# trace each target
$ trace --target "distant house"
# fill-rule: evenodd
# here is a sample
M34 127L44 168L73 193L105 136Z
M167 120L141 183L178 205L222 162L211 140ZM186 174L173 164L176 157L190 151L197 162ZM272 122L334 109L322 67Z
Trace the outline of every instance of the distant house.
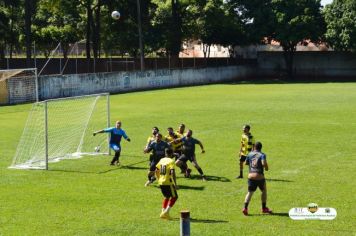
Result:
M261 51L283 51L282 47L281 47L279 42L272 40L270 44L252 45L246 46L240 47L242 46L236 46L234 49L234 53L236 57L252 59L257 57L257 53ZM317 45L311 42L310 42L305 45L299 44L301 45L297 45L297 51L332 51L332 49L330 48L324 43Z
M207 50L208 49L206 44L205 46L201 41L195 40L194 41L184 42L182 47L182 51L180 52L179 57L184 58L203 58L204 56L204 52L206 52L206 57L211 57L209 58L216 57L228 57L230 56L229 52L229 48L221 46L222 45L211 45L210 48L210 55Z

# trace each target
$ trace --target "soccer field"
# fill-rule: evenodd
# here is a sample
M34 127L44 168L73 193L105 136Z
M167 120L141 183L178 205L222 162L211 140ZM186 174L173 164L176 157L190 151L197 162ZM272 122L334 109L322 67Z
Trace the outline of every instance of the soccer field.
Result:
M67 160L49 165L49 171L20 170L6 169L11 163L31 105L23 105L0 107L0 235L179 235L179 211L189 208L191 216L191 235L356 235L356 89L356 83L302 83L298 84L229 84L202 86L112 95L110 108L112 126L117 119L122 120L124 129L131 138L131 142L122 141L123 147L120 167L109 166L110 156L87 157L77 160ZM194 131L193 136L203 142L206 153L201 155L197 146L197 160L208 178L208 182L201 181L197 171L193 168L192 179L187 179L178 173L179 198L171 213L173 220L169 221L160 219L162 196L158 186L143 187L147 177L148 155L143 154L143 148L153 126L158 126L165 136L167 127L172 126L175 130L180 123L185 123L188 128ZM250 124L252 133L257 141L261 141L269 163L270 170L266 172L268 195L267 205L274 211L273 215L260 214L261 203L259 190L255 193L249 207L250 216L244 216L241 212L247 188L247 179L235 179L238 173L237 153L240 145L241 129L244 123ZM337 210L337 218L331 221L293 221L288 216L288 211L294 207L305 207L312 202L322 207L331 207Z

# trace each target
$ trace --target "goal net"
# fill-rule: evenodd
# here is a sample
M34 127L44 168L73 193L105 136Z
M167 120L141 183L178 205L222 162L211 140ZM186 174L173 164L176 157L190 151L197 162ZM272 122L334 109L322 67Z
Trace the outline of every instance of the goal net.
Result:
M39 99L38 87L38 83L37 68L27 68L25 69L18 69L0 70L0 105L13 104L38 101Z
M58 99L47 100L42 102L34 103L30 112L22 135L17 148L12 164L9 168L28 169L48 169L48 163L66 159L80 158L84 155L97 155L109 153L108 136L102 135L92 136L93 132L108 127L110 123L109 118L109 94L100 94L98 95L92 95Z

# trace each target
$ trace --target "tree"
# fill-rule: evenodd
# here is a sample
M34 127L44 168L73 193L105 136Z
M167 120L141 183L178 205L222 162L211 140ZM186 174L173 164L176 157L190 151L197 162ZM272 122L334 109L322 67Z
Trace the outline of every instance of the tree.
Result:
M324 10L324 15L327 26L325 37L327 41L335 50L346 51L356 51L356 2L353 0L344 0L342 1L338 0L334 0L331 4L327 5Z
M48 56L50 51L59 43L61 43L61 47L63 51L64 58L67 58L69 46L69 44L73 44L79 40L81 36L83 31L78 30L78 24L80 23L81 19L76 6L80 3L76 0L40 0L38 6L33 28L35 32L34 37L36 37L36 46L41 49L45 51L45 55Z
M294 77L293 68L293 62L294 56L298 42L305 45L309 42L320 43L323 35L325 23L321 14L320 8L321 10L320 0L296 0L292 1L276 0L272 0L272 13L275 18L274 27L275 32L269 37L279 42L283 49L284 53L284 57L286 65L288 77L292 79Z
M31 59L32 55L31 51L32 47L32 29L31 31L32 23L32 17L34 14L36 7L35 8L36 2L36 0L25 0L25 36L26 56L26 61L27 67L31 67Z
M266 0L262 1L250 0L236 0L241 4L240 6L241 12L247 16L252 20L251 27L256 29L253 32L259 31L261 33L256 33L260 41L265 43L274 40L280 43L284 52L284 58L288 77L292 79L294 77L293 70L293 60L297 45L300 44L306 44L309 42L320 43L325 30L325 23L321 13L321 7L320 0L296 0L292 1L278 0ZM253 2L257 5L251 3Z

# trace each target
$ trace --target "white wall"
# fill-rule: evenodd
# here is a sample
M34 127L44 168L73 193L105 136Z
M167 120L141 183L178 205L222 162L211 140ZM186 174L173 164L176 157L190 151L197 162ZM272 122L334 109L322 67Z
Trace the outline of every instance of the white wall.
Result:
M248 69L242 66L230 66L228 67L223 67L196 69L172 70L167 69L163 70L136 72L125 72L107 73L85 74L62 75L48 76L41 76L39 85L40 89L40 99L43 100L53 98L75 96L98 93L105 92L116 93L140 90L153 89L194 85L214 83L225 82L232 81L239 78L243 78L249 74Z

